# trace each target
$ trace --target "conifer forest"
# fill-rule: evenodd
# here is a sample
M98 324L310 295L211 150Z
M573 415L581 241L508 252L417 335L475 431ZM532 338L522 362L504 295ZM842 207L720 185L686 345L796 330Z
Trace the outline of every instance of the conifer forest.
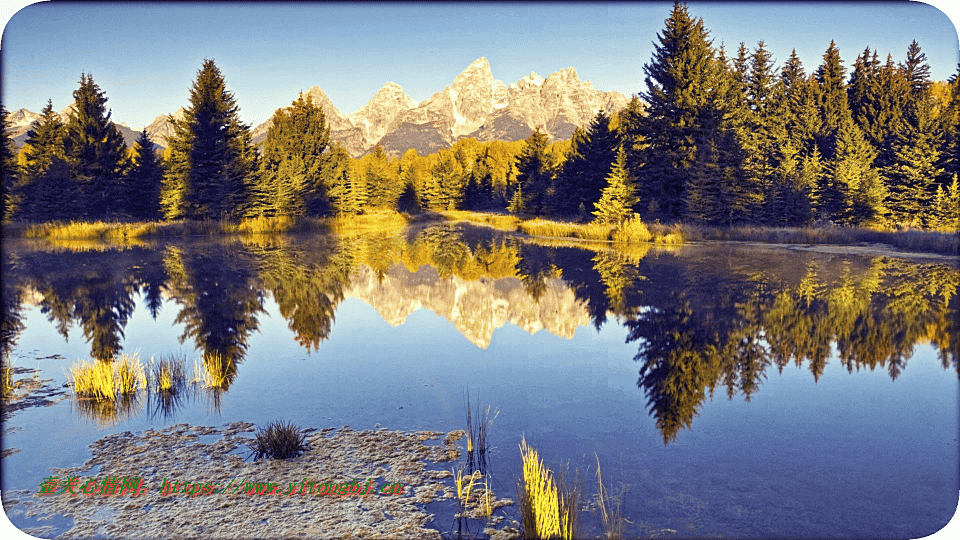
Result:
M322 109L302 96L276 112L266 142L255 148L224 76L213 60L205 60L191 86L189 106L160 154L143 134L133 148L126 148L111 119L107 97L90 74L82 74L74 95L76 105L64 125L49 102L22 148L16 149L3 131L3 200L5 221L235 219L263 216L313 216L355 214L371 208L451 210L490 209L584 221L622 219L635 212L644 220L679 221L718 225L800 226L823 222L853 226L904 227L956 231L960 201L957 177L960 148L960 83L956 74L947 81L932 81L925 53L915 40L899 60L887 51L859 50L849 69L833 41L826 47L821 65L804 67L794 51L778 71L763 41L728 49L713 42L704 22L676 3L655 43L655 54L643 68L643 88L622 112L599 111L589 125L578 127L571 140L551 142L538 130L522 142L459 140L450 148L422 157L413 149L392 160L378 147L356 160L331 140Z

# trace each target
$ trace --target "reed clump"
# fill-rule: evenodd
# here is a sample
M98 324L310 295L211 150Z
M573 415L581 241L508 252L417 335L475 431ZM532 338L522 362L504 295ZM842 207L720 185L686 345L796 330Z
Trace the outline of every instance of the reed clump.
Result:
M490 226L497 229L510 232L517 230L522 220L515 215L456 210L442 211L441 214L451 219L458 220L463 220Z
M645 223L636 214L626 220L612 232L612 240L619 243L642 242L650 242L653 236Z
M537 218L523 222L519 225L519 229L522 233L532 236L570 238L624 244L653 242L659 244L674 245L683 243L685 236L679 227L666 227L661 225L649 226L642 221L638 215L634 214L620 223L601 223L597 221L584 224L560 222Z
M611 495L609 491L605 486L602 477L599 457L595 454L597 461L597 467L596 474L598 485L597 504L599 508L601 520L604 530L605 536L607 540L619 540L624 538L626 522L622 515L623 490L616 494Z
M587 240L599 240L604 241L609 240L615 226L593 222L585 224L571 223L553 221L540 218L525 221L519 225L519 229L522 233L533 236L562 237L577 238Z
M306 442L306 436L300 428L291 423L285 423L280 420L258 430L251 446L253 459L257 460L262 458L275 459L286 459L296 457L309 448Z
M94 360L90 363L82 363L71 367L71 376L75 393L79 397L102 401L115 401L123 396L128 396L134 394L141 388L146 388L146 376L143 364L137 354L130 355L124 354L118 358L108 362Z
M554 480L552 471L544 465L535 449L528 446L523 438L520 447L523 466L523 483L518 485L518 498L520 502L521 528L524 538L547 539L572 539L574 535L574 526L578 507L569 503L572 499L568 493L561 493Z
M12 376L13 376L13 368L5 365L0 368L0 394L4 399L12 395L14 387Z
M215 352L204 353L202 360L197 360L194 364L192 382L201 387L216 390L225 390L229 387L236 372L235 366L225 355Z
M185 372L183 359L171 358L162 358L156 362L151 359L151 377L154 386L159 393L175 394L180 392L187 384L187 380Z
M467 445L467 464L470 472L478 471L482 475L487 474L487 453L489 449L489 444L487 439L488 431L500 411L491 411L490 405L483 411L478 401L475 415L471 410L469 390L466 397Z

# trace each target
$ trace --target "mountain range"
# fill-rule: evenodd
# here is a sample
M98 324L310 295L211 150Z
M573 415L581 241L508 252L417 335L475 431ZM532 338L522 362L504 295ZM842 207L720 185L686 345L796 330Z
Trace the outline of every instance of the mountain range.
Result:
M596 90L589 81L581 82L575 69L571 67L554 73L545 78L533 73L508 86L494 78L486 58L479 58L454 78L453 83L418 104L396 83L388 82L362 107L347 116L340 112L320 87L314 86L308 92L314 103L322 108L331 131L331 139L340 143L351 156L359 157L371 151L378 144L390 157L398 157L411 148L424 155L446 148L461 138L471 137L483 141L514 141L526 139L539 126L554 140L568 140L577 126L587 125L600 109L613 113L626 107L628 100L622 93ZM166 146L166 138L174 132L168 115L160 115L146 128L149 138L160 147ZM39 115L21 108L10 115L15 141L22 144L30 125ZM252 137L255 144L265 141L272 119L253 128ZM127 144L132 145L138 133L122 124L117 124ZM183 118L182 108L171 116Z

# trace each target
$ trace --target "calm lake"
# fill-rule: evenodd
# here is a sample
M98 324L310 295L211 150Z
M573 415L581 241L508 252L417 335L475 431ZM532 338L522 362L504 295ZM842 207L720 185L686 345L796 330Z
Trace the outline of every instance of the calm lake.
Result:
M115 248L79 243L59 245L8 240L3 246L3 351L19 378L46 381L29 406L4 408L2 491L36 490L52 468L78 466L90 457L89 445L107 435L182 424L217 426L242 420L260 426L282 419L304 427L447 431L466 428L466 399L499 412L489 430L488 469L500 495L513 498L521 469L519 445L523 437L553 469L566 464L586 475L585 498L594 497L597 459L610 488L621 489L628 536L684 537L919 538L934 533L953 517L958 498L958 351L960 347L960 269L950 262L829 254L780 246L752 247L732 243L614 249L609 245L526 238L460 223L390 233L171 240ZM136 352L142 358L181 357L208 382L169 401L145 395L110 407L97 407L63 386L74 363ZM457 536L451 508L434 504L435 526L446 538ZM596 514L586 514L584 535L602 535ZM32 527L36 519L11 513L13 524ZM497 511L517 520L516 505Z

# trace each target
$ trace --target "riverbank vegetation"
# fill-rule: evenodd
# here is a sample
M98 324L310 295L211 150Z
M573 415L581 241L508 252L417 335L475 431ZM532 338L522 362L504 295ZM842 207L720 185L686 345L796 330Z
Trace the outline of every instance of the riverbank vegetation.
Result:
M110 117L105 94L88 74L82 74L68 122L63 123L49 102L21 148L14 147L4 123L2 151L4 234L33 237L120 240L149 236L290 232L350 227L358 215L366 228L377 221L434 212L487 211L483 220L492 226L532 234L618 242L675 242L720 238L759 241L784 238L845 243L857 238L883 238L899 248L951 252L947 236L960 230L960 80L932 81L925 54L915 40L900 63L867 47L847 70L835 43L829 43L821 64L808 73L793 53L778 71L762 40L751 48L742 42L735 51L715 46L703 21L678 2L658 34L653 57L644 67L645 86L622 111L599 111L589 125L578 127L569 141L551 141L538 127L524 141L480 141L466 137L425 157L412 149L393 157L378 146L356 159L332 139L324 110L303 95L275 113L263 144L256 146L219 68L207 59L198 72L182 119L171 119L175 129L160 153L144 132L133 148L126 148Z

